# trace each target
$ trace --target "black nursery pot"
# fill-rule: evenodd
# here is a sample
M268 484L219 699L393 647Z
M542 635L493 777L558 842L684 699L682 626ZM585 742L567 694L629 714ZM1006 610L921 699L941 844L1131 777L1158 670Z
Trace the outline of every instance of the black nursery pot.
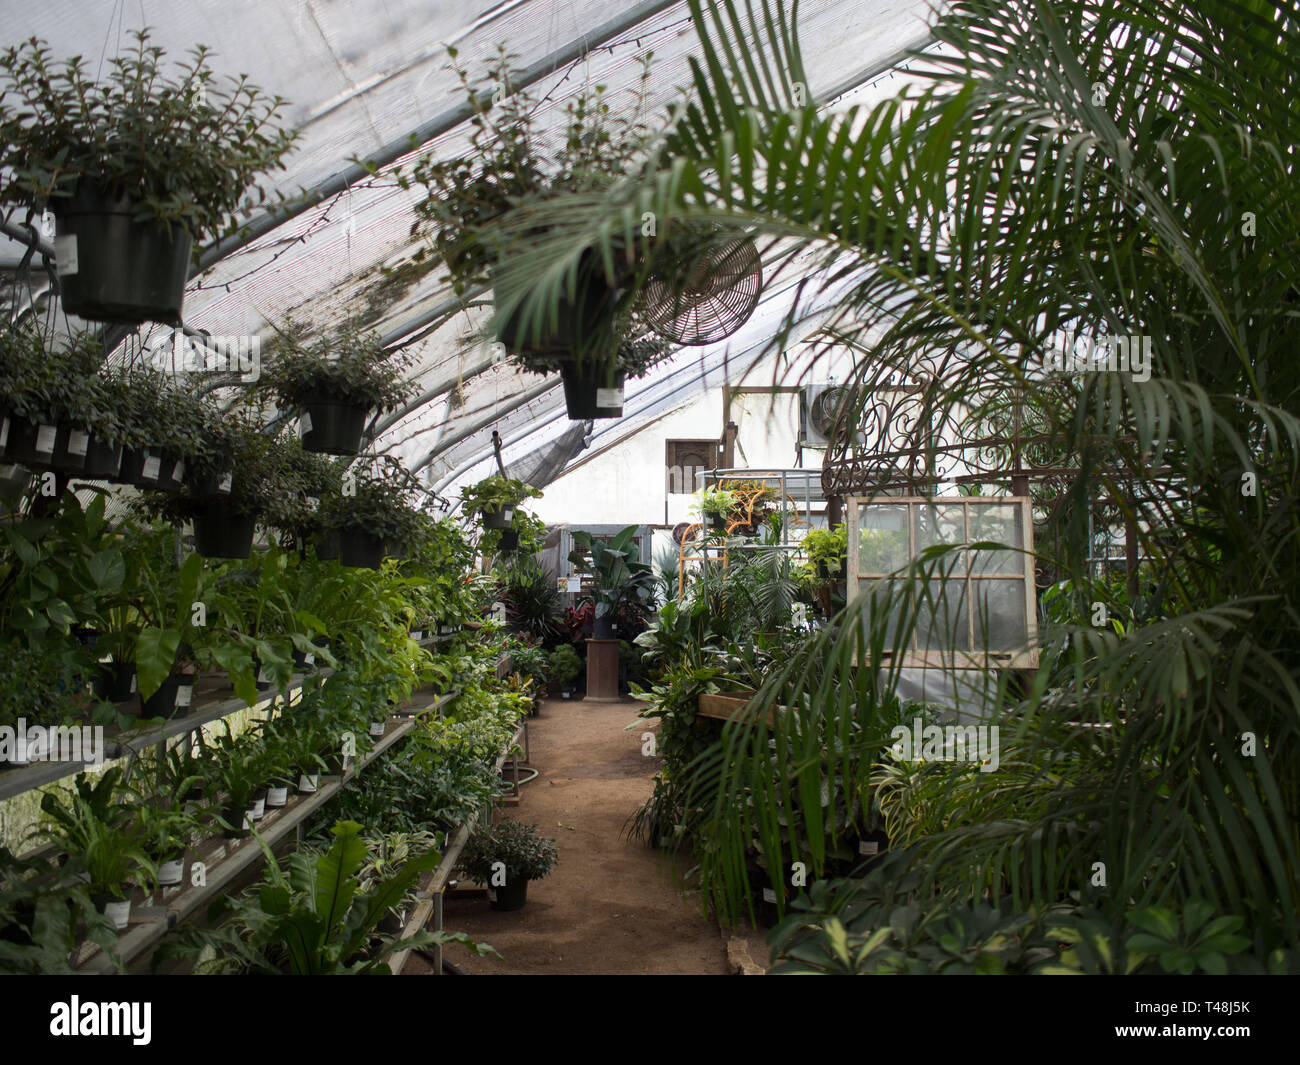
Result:
M129 198L92 188L81 188L61 206L57 206L56 261L64 311L89 320L134 323L145 321L179 324L193 241L182 225L138 221L133 217L137 209Z
M36 468L52 468L61 435L66 452L67 432L66 427L45 423L34 422L22 417L10 416L6 451L8 462Z
M124 449L121 464L120 481L137 487L179 492L184 483L176 477L177 460L175 456L157 449Z
M617 292L609 286L602 274L597 254L590 250L583 255L579 265L575 297L559 304L554 326L543 335L535 336L525 328L524 307L518 307L500 331L499 338L509 351L560 354L582 349L585 338L593 335L612 312Z
M13 465L5 463L0 463L0 498L15 499L25 493L30 484L32 477L31 471L20 465Z
M167 678L153 695L146 699L141 696L142 711L141 716L147 718L159 717L167 719L188 714L192 699L194 679L193 674L177 674Z
M55 449L51 465L57 470L68 473L83 473L85 467L91 439L90 432L73 426L61 425L57 435Z
M621 417L623 412L623 396L624 374L620 371L614 375L612 387L607 384L608 379L603 367L585 365L581 368L574 362L563 362L560 369L569 420L582 420Z
M210 558L245 559L250 557L256 522L256 517L235 512L228 504L213 500L206 503L201 511L195 513L193 520L197 552Z
M111 444L92 434L86 456L83 472L87 478L114 481L120 477L123 453L123 447L119 444Z
M380 568L384 557L384 540L361 530L341 530L339 534L340 560L344 566L359 568Z
M506 552L517 550L519 543L519 533L513 529L500 530L500 542L499 546L501 551Z
M340 556L340 536L338 532L329 532L316 535L313 539L317 560L322 561L338 560Z
M483 510L483 517L484 528L494 530L507 530L511 528L515 508L511 506L493 510Z
M187 474L185 478L186 491L194 499L200 501L220 501L230 497L233 480L233 473L229 471L219 473L208 473L203 475Z
M136 691L136 673L134 663L103 662L99 664L98 671L94 683L94 689L97 696L114 703L127 702Z
M321 397L310 397L301 401L302 419L302 447L309 452L352 457L358 453L370 408Z
M526 905L527 886L529 882L526 878L506 876L506 885L493 888L495 898L490 900L491 909L503 911L513 911L521 909Z

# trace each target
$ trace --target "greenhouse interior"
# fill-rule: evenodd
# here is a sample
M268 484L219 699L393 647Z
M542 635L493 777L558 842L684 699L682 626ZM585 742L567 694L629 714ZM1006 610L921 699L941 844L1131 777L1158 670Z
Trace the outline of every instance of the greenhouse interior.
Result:
M1300 10L1290 0L630 0L99 2L5 0L0 61L0 783L0 972L25 975L530 975L1061 974L1225 977L1300 974L1300 181ZM50 1021L52 1034L111 1034L75 1003Z

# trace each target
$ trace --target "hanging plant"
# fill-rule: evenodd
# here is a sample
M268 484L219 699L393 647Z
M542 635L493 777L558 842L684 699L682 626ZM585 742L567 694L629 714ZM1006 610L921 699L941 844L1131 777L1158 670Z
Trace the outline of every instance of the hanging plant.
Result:
M60 345L53 345L30 319L18 325L5 320L0 326L0 454L11 463L77 473L84 468L91 441L98 400L96 371L102 356L101 344L89 333L75 333Z
M201 46L168 74L162 48L149 44L149 29L135 31L135 49L109 60L107 76L99 83L88 77L82 57L56 62L43 41L33 38L0 54L0 204L28 208L28 220L48 206L57 217L56 257L65 311L88 319L179 322L187 271L198 243L236 230L239 216L266 202L268 192L256 182L259 175L279 168L298 134L275 128L285 102L249 84L246 78L217 80L208 64L208 51Z
M185 381L155 368L139 365L104 371L97 386L96 437L108 445L123 447L118 480L138 487L177 492L183 487L191 463L204 461L203 428L213 423L213 408L186 386Z
M344 565L371 568L378 568L387 550L401 549L413 541L421 530L421 516L413 506L407 488L394 478L381 476L376 471L363 471L345 480L343 493L321 499L321 529L326 532L337 532L339 539L341 560Z
M303 446L307 451L339 455L357 455L368 418L377 411L391 410L415 394L416 384L405 379L414 357L404 352L385 350L377 333L367 332L349 322L312 341L308 329L289 319L277 331L268 348L257 390L282 407L299 411Z
M669 354L669 346L629 340L644 331L630 311L632 293L623 289L638 265L629 254L606 264L591 252L581 259L569 297L542 318L532 312L528 293L507 293L500 285L500 266L512 256L545 242L548 227L527 224L529 209L563 195L601 192L641 168L650 154L652 137L643 123L613 113L600 86L569 103L564 133L553 146L537 123L538 103L526 92L513 90L508 56L503 50L487 73L495 104L487 108L464 69L456 69L474 116L469 152L453 160L422 156L402 185L421 184L428 193L416 208L436 253L447 267L454 290L463 298L480 287L492 286L497 309L491 329L520 368L540 374L562 373L571 419L621 416L623 380L643 375L652 363ZM648 56L641 87L641 101L645 100L649 74ZM499 225L511 214L521 219L516 226Z

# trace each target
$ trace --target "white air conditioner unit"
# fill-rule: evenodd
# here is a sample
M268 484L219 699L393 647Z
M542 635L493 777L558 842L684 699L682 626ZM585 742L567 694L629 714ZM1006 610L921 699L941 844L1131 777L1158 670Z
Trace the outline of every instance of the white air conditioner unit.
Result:
M842 415L842 408L851 391L847 386L830 384L814 384L803 387L801 398L801 446L812 448L824 448L829 445L835 429Z

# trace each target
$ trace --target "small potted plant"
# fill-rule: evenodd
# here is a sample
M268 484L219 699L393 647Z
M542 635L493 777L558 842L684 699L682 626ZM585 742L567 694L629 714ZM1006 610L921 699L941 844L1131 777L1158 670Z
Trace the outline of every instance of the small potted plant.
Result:
M526 525L529 519L517 508L524 499L541 497L542 492L519 480L506 478L500 475L493 475L474 485L462 488L462 500L466 511L476 511L481 514L484 528L487 532L482 548L486 554L497 549L510 551L517 548L519 543L519 525Z
M521 909L526 903L528 881L541 879L549 875L558 857L555 839L541 837L536 826L507 819L494 826L480 826L471 836L461 856L460 865L464 872L475 880L488 886L489 899L493 909L511 911Z
M185 853L190 844L196 824L194 816L177 807L149 802L145 802L136 807L136 815L139 820L141 847L156 866L158 884L163 887L175 887L182 884L185 872Z
M837 579L842 575L847 552L847 526L841 525L833 529L813 529L806 534L802 542L803 549L818 580L823 582Z
M311 340L305 329L291 319L276 329L257 388L281 407L298 411L303 447L310 452L349 456L358 454L366 423L373 413L394 408L414 394L415 384L404 379L413 357L402 351L387 351L377 335L350 323L335 328L330 334Z
M563 699L571 698L573 684L581 672L581 659L572 645L566 643L558 646L548 656L549 671L554 685L558 688Z
M154 367L135 365L107 371L99 389L104 412L97 422L97 438L107 445L122 447L122 452L117 481L145 489L180 492L184 486L187 466L202 453L201 427L211 418L211 408L175 378Z
M728 518L737 502L736 492L716 486L707 486L696 493L695 511L710 528L716 530L725 530Z
M195 48L191 59L168 74L162 48L150 44L148 29L135 32L136 48L110 59L103 82L90 80L81 57L56 62L43 42L34 38L0 52L0 203L28 208L33 214L51 206L57 218L56 259L65 311L85 318L133 323L148 320L178 322L194 246L210 237L232 232L240 215L267 198L257 176L278 167L297 135L274 127L285 101L267 96L243 78L218 81L209 67L206 48Z

